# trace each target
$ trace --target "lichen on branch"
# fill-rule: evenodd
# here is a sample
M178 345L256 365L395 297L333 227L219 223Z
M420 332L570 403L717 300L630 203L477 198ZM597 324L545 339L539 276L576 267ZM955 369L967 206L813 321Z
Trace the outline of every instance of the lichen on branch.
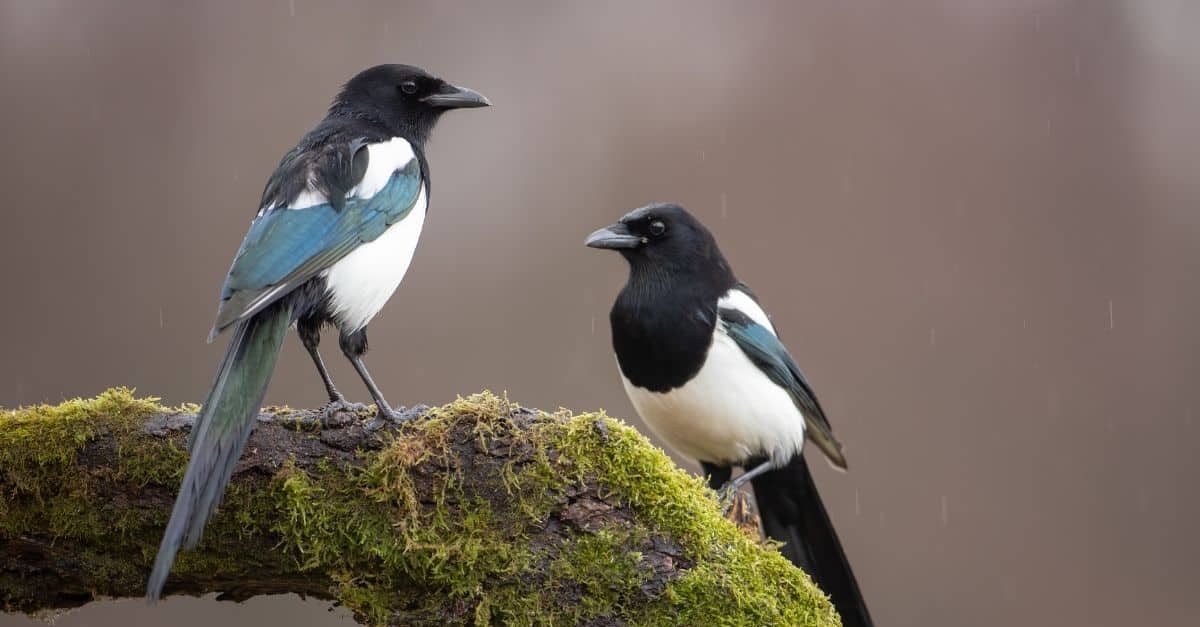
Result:
M166 594L221 592L234 601L265 593L298 592L349 606L361 623L380 625L836 625L836 615L824 595L782 556L721 517L711 492L633 429L601 413L535 412L487 392L459 399L401 427L377 433L365 431L366 416L344 415L340 421L318 421L313 412L276 408L265 409L218 511L197 551L182 552L167 586ZM0 601L6 611L28 612L79 605L99 597L140 596L187 459L185 441L196 407L170 408L115 388L92 399L0 412Z

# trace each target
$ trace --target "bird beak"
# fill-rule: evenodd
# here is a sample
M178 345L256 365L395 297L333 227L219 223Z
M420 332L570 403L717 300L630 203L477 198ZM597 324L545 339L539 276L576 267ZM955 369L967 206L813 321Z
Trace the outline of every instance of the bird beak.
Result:
M438 92L425 97L421 100L429 105L448 109L485 107L491 105L490 101L483 95L471 89L446 83Z
M625 223L618 223L598 230L589 235L585 241L585 246L601 249L629 249L636 248L642 244L642 238L631 233Z

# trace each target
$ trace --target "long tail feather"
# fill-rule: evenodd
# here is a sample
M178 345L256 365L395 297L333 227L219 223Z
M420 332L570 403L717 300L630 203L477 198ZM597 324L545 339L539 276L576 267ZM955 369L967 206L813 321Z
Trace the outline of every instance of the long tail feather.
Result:
M871 627L873 623L856 580L803 457L797 456L788 466L765 474L752 480L756 499L765 532L768 537L784 543L781 552L793 563L807 572L824 592L829 595L845 627Z
M282 304L269 308L238 325L193 429L190 444L191 456L149 580L147 595L151 603L159 598L178 550L194 548L200 540L206 523L221 500L221 496L251 433L290 321L290 308Z

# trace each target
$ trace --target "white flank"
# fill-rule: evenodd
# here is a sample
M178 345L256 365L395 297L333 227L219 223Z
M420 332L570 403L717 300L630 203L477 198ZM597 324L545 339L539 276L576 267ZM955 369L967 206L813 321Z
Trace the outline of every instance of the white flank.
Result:
M682 386L664 393L658 393L634 386L622 375L626 391L637 412L652 431L680 454L690 458L717 463L735 464L755 456L768 456L781 465L803 449L805 426L803 416L786 391L761 372L718 324L704 365L696 376Z
M426 189L422 183L414 208L406 217L390 227L375 240L361 245L326 271L325 276L333 312L344 332L352 332L365 327L387 302L404 277L413 257L425 219L427 199ZM394 172L405 167L415 156L408 142L401 138L395 138L390 141L368 146L368 169L359 185L350 192L351 196L370 197L382 190Z

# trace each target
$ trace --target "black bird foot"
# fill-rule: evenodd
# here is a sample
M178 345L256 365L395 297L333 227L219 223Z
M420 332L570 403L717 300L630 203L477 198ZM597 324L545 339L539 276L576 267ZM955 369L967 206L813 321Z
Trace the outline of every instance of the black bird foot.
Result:
M330 402L321 409L318 417L324 427L336 427L343 426L356 419L358 412L365 411L368 407L361 403L351 403L342 398Z
M380 409L376 415L365 427L368 432L374 432L384 427L389 423L396 424L400 424L417 419L425 415L430 410L429 406L423 404L419 404L408 408L394 409L386 408Z

